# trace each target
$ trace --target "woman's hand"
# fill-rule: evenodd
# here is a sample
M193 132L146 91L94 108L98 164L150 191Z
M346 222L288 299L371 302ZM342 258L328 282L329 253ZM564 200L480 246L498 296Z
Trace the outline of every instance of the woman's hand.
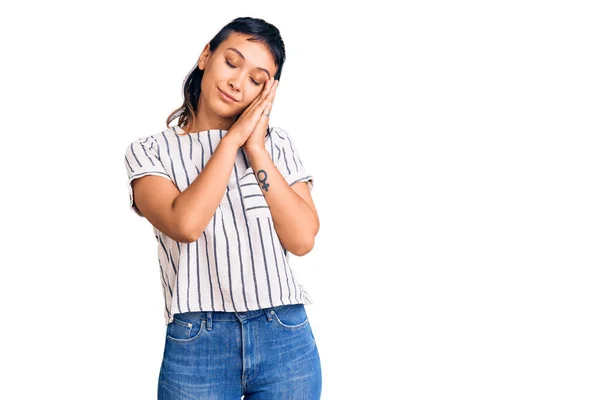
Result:
M238 117L236 121L231 127L225 137L229 137L240 147L244 146L249 137L252 135L258 124L262 120L268 120L268 117L264 116L264 112L269 113L274 93L273 89L274 85L274 78L271 78L264 86L262 91Z
M269 116L271 111L275 93L279 83L279 81L274 81L271 85L266 99L265 100L266 104L262 114L254 129L242 147L247 152L254 148L263 149L265 148L265 139L268 126Z

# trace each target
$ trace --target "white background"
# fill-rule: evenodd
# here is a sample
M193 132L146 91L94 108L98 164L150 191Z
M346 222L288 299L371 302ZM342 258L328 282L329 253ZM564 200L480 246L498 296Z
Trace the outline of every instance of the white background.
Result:
M306 307L321 357L323 373L323 399L600 399L599 230L598 144L600 99L599 14L589 1L406 2L392 7L376 0L353 6L345 3L225 2L51 2L4 4L1 11L2 181L2 370L1 399L155 399L165 331L156 244L150 224L129 210L124 153L129 142L164 129L167 115L182 103L181 86L205 44L228 22L238 16L260 17L279 27L288 51L270 122L291 134L315 183L313 195L322 223L313 251L291 263L315 304Z

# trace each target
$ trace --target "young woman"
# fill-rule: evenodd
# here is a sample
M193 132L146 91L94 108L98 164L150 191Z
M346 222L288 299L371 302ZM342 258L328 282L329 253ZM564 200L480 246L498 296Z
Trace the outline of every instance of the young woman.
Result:
M167 130L133 141L126 149L125 160L129 181L130 208L152 224L158 244L158 256L165 306L166 339L158 386L158 399L280 399L319 399L321 391L321 368L319 354L304 306L313 301L295 276L289 262L289 253L300 256L311 251L319 226L319 218L311 196L313 178L304 167L292 138L282 129L267 124L285 58L284 44L277 28L261 19L237 18L228 24L206 45L184 83L184 104L167 118ZM177 117L178 124L168 127Z

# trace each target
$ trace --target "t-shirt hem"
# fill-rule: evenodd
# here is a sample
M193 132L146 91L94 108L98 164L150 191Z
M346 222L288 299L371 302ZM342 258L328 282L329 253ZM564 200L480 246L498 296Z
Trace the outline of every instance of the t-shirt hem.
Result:
M305 171L300 171L293 173L285 177L286 182L291 186L295 183L300 182L307 182L309 192L312 192L313 187L314 183L314 179L312 175L309 174Z
M310 299L308 295L304 295L302 301L295 301L287 303L275 303L271 306L260 308L255 308L247 310L248 311L253 311L268 308L276 307L286 305L301 304L306 305L310 305L315 303ZM234 312L234 310L223 310L222 308L210 309L202 309L193 307L189 310L188 310L182 312L205 312L209 311L214 312ZM171 311L170 318L165 312L165 325L168 325L173 320L173 316L179 312L172 312ZM242 312L247 312L245 310Z

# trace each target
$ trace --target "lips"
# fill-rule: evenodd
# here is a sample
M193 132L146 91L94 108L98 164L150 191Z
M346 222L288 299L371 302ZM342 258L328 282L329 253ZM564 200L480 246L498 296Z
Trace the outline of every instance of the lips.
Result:
M235 99L235 98L228 94L224 92L220 89L218 87L218 89L221 93L232 101L237 102L239 101Z

